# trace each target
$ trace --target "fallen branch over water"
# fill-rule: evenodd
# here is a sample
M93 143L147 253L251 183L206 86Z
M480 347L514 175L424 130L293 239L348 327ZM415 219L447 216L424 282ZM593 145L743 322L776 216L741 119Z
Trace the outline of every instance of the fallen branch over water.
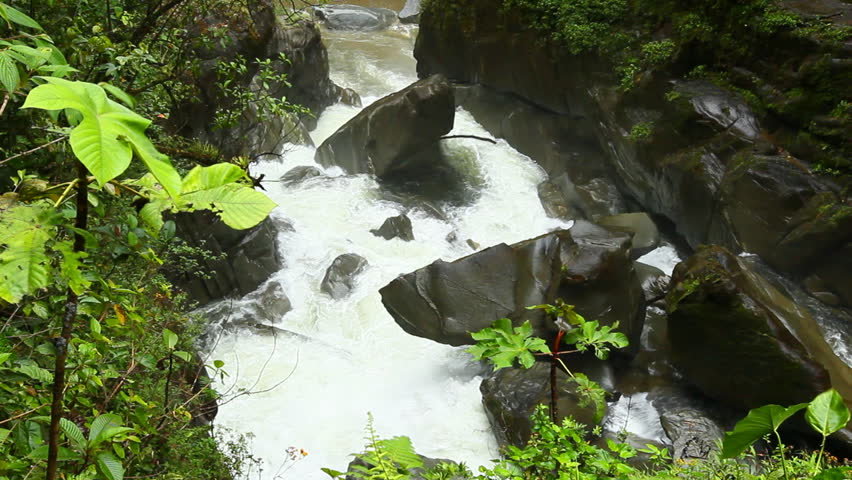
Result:
M451 135L447 136L439 137L439 140L453 139L458 138L463 138L474 139L489 142L493 144L497 143L494 139L483 137L472 135Z

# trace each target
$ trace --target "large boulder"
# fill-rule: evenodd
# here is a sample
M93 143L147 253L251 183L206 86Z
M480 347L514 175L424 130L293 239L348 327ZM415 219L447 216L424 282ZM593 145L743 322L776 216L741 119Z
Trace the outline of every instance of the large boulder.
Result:
M571 229L558 231L511 245L499 244L453 262L437 261L414 272L398 277L380 291L384 305L401 327L411 334L454 345L473 343L469 334L487 327L496 319L506 317L518 322L529 319L540 337L551 337L556 331L555 326L543 317L540 310L528 311L527 306L554 302L558 297L575 306L586 318L600 320L605 326L620 322L620 330L627 334L633 344L638 344L644 313L644 300L641 286L629 258L630 235L606 230L587 222L577 221Z
M330 29L336 30L378 31L386 29L397 22L397 13L387 8L377 8L343 4L341 5L318 5L313 7L314 14Z
M339 166L349 174L368 173L382 177L403 169L415 169L439 162L440 156L438 145L439 138L449 132L453 126L455 111L452 89L444 76L436 75L417 82L370 105L340 128L319 147L316 154L316 161L324 166Z
M203 304L229 296L244 295L254 291L274 273L280 269L283 263L278 249L277 230L271 219L267 219L257 226L247 230L234 230L223 223L212 213L204 211L189 213L180 213L175 216L176 230L178 236L193 245L209 252L209 254L195 259L199 264L190 272L181 272L174 279L177 285L188 293L191 299Z
M327 294L337 301L349 295L356 286L355 281L357 277L367 265L367 260L356 254L344 254L335 258L332 263L328 268L321 284L321 291Z
M748 409L772 403L786 405L809 401L830 386L836 389L852 405L852 370L840 354L852 350L852 322L826 324L833 318L814 315L805 305L798 304L782 289L777 281L770 281L748 262L717 246L703 248L676 268L672 277L672 288L667 299L669 307L669 334L672 358L686 380L699 388L705 395L737 408ZM840 333L829 332L829 328L840 329ZM827 340L828 336L835 336L833 343Z
M660 234L654 221L647 213L638 213L626 213L608 216L600 218L596 221L599 225L624 231L633 234L632 245L632 252L633 258L637 258L653 250L659 246L661 240Z

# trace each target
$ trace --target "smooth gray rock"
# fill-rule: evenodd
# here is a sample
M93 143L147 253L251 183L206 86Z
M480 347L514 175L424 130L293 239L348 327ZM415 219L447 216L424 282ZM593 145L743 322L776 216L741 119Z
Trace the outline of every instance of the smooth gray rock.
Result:
M291 169L279 178L282 183L291 184L299 183L307 179L323 175L322 172L317 168L313 166L298 166Z
M316 161L326 167L337 165L349 174L368 173L382 177L404 170L422 170L427 172L440 161L440 153L438 147L439 138L449 132L453 126L455 111L452 89L444 76L436 75L419 81L400 91L387 96L373 103L345 124L321 144L316 153Z
M414 240L414 236L410 219L406 215L402 214L394 217L387 218L379 228L370 230L375 235L389 240L395 238L399 238L404 241L409 241Z
M334 259L332 263L327 270L321 285L321 291L327 294L336 300L342 299L349 295L356 285L355 283L357 276L367 265L367 260L357 254L343 254Z
M340 30L377 31L386 29L398 21L397 14L392 10L384 8L375 8L343 4L345 5L320 5L313 7L314 14L331 30Z

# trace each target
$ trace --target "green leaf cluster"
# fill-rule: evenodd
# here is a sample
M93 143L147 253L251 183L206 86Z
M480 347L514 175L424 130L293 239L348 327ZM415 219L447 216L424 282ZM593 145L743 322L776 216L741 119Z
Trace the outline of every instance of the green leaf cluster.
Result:
M531 368L535 361L534 352L547 354L551 352L545 341L532 335L532 327L529 321L526 321L518 327L512 328L512 321L506 317L495 321L492 326L471 334L471 337L478 342L466 350L478 360L489 359L492 363L495 370L510 367L517 361L525 368Z

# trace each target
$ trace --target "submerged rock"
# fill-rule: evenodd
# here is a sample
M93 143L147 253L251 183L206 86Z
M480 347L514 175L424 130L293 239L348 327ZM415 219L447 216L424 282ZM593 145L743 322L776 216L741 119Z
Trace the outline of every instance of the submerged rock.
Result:
M823 327L807 309L797 304L750 265L721 247L711 246L703 248L676 268L672 277L672 289L667 299L669 306L669 335L673 360L687 381L695 385L709 397L738 408L749 409L771 403L785 405L809 401L831 386L836 389L852 404L852 370L827 342Z
M344 254L335 258L327 270L321 284L321 291L327 294L337 301L348 296L355 287L355 281L357 276L367 265L367 260L357 254Z
M439 138L449 132L453 126L455 111L452 90L445 77L437 75L419 81L400 91L387 96L373 103L345 124L319 146L316 155L316 162L326 167L339 166L349 174L368 173L382 177L401 170L429 169L440 161Z
M314 14L331 30L340 30L377 31L386 29L398 21L397 14L392 10L385 8L376 8L342 4L344 5L318 5L313 7Z
M375 235L389 240L395 238L399 238L404 241L409 241L414 240L414 236L410 219L406 215L402 214L394 217L387 218L379 228L370 230Z
M278 322L287 313L292 309L291 303L284 289L283 284L278 281L271 281L263 287L245 297L261 321Z
M280 177L280 182L287 184L292 184L299 183L307 179L323 175L322 174L321 170L313 166L297 166L288 171Z

